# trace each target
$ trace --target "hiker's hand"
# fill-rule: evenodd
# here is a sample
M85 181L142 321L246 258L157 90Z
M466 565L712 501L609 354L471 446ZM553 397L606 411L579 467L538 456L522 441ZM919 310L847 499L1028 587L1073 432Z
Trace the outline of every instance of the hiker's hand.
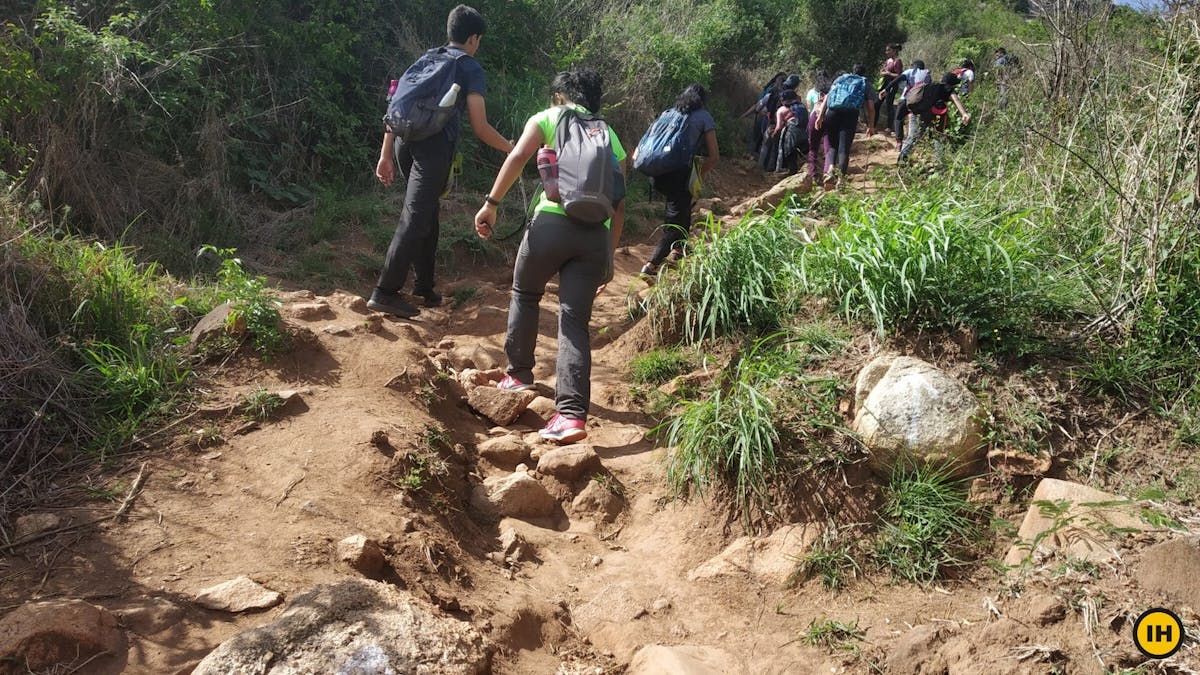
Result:
M964 115L963 115L961 123L963 127L967 126L970 120L970 114L966 114Z
M394 179L395 171L394 164L391 157L381 157L378 162L375 173L377 177L384 186L390 186Z
M595 295L598 296L602 294L605 290L607 286L607 282L599 286L596 291Z
M490 239L493 233L493 228L496 221L496 209L493 205L485 203L483 207L478 211L475 217L475 229L478 235L484 239Z

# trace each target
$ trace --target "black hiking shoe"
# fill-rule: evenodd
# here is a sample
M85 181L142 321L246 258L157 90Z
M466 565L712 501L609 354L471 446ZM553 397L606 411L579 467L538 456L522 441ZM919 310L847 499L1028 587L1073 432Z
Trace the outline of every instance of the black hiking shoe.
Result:
M402 298L396 293L388 293L375 289L367 303L368 308L373 310L388 313L403 318L412 318L421 313L419 309Z
M431 290L420 292L415 292L414 295L423 299L422 306L429 308L439 307L443 303L443 298L438 292Z

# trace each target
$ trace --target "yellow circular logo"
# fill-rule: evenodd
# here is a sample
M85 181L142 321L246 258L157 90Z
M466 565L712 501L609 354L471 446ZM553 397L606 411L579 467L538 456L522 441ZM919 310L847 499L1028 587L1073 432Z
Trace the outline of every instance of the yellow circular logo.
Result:
M1148 657L1156 659L1165 659L1175 654L1181 647L1185 637L1183 625L1178 616L1169 610L1161 608L1152 608L1140 615L1134 624L1133 631L1134 642L1138 649Z

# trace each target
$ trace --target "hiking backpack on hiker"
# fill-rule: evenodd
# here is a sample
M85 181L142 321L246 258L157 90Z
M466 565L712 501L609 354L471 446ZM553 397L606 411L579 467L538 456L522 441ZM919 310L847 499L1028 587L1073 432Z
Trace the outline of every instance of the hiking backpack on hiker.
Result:
M428 51L407 69L400 79L390 100L388 110L384 118L385 127L405 144L426 139L441 131L456 112L455 99L443 106L443 100L454 98L450 95L452 87L456 92L457 60L468 55L463 51L446 47L439 47Z
M807 128L809 113L806 107L799 101L790 104L789 107L793 117L789 121L790 124L795 124L803 129Z
M838 77L831 86L828 96L827 109L836 110L856 110L861 108L864 104L866 92L866 79L858 75L847 73Z
M905 103L909 112L921 114L930 112L933 107L937 102L941 92L939 86L929 82L923 82L910 87L905 94Z
M670 108L662 113L649 128L638 144L633 168L648 176L655 177L683 169L689 165L693 149L687 146L685 137L688 115L674 108Z
M613 215L615 206L625 195L625 182L612 147L609 127L603 119L595 115L580 112L570 107L563 107L555 129L555 148L557 155L557 173L560 202L569 217L585 223L602 223Z

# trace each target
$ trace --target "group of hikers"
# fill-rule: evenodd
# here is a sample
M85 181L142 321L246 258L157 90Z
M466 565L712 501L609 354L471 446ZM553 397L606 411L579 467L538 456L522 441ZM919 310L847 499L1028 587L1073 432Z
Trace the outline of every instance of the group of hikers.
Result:
M831 74L822 68L813 73L810 89L801 97L801 76L779 72L763 88L760 96L741 116L753 116L754 123L750 131L748 152L766 172L796 174L807 161L807 184L822 184L826 191L835 188L838 178L847 174L851 149L860 119L869 138L879 130L893 136L900 164L907 163L917 143L932 132L939 156L942 152L944 132L949 128L949 105L956 107L961 125L966 126L971 119L962 102L976 89L976 65L968 58L936 81L924 61L917 59L906 69L900 55L903 46L895 43L886 45L884 62L878 73L878 87L871 80L864 65L857 64L848 72ZM1005 48L995 50L997 71L1002 71L1008 59ZM1004 103L1004 83L1001 79L1001 99Z
M447 16L447 45L427 51L393 84L375 176L386 186L392 184L398 166L407 182L401 217L367 307L403 318L418 317L420 308L400 294L412 272L414 297L424 307L438 307L443 299L434 287L434 264L440 228L439 205L449 180L463 113L479 140L507 155L473 221L481 238L493 237L498 207L534 156L543 183L515 261L504 349L509 363L499 389L516 392L533 388L540 301L550 280L558 275L559 324L554 416L538 434L551 442L573 443L585 438L590 401L591 356L589 326L594 300L613 277L613 255L623 230L626 151L616 133L599 114L604 82L595 70L580 68L558 73L550 83L551 105L530 117L516 141L508 140L488 122L485 103L486 80L476 56L487 28L485 20L476 9L460 4ZM777 75L746 114L756 114L756 152L773 152L773 170L796 171L805 152L813 180L846 173L860 109L867 111L867 135L874 134L877 99L889 126L894 123L902 161L911 153L913 144L943 117L946 100L957 105L964 124L970 119L958 98L973 88L973 68L959 75L950 72L936 85L920 61L906 71L900 62L898 45L890 45L879 92L868 83L863 65L835 78L820 70L805 97L798 96L799 76ZM702 177L716 166L720 158L714 117L705 109L708 93L702 85L692 84L656 119L628 157L666 202L661 239L640 272L651 283L664 263L682 258ZM916 120L905 138L901 122L907 114ZM914 88L930 92L920 99L908 95ZM893 109L897 89L901 100Z

